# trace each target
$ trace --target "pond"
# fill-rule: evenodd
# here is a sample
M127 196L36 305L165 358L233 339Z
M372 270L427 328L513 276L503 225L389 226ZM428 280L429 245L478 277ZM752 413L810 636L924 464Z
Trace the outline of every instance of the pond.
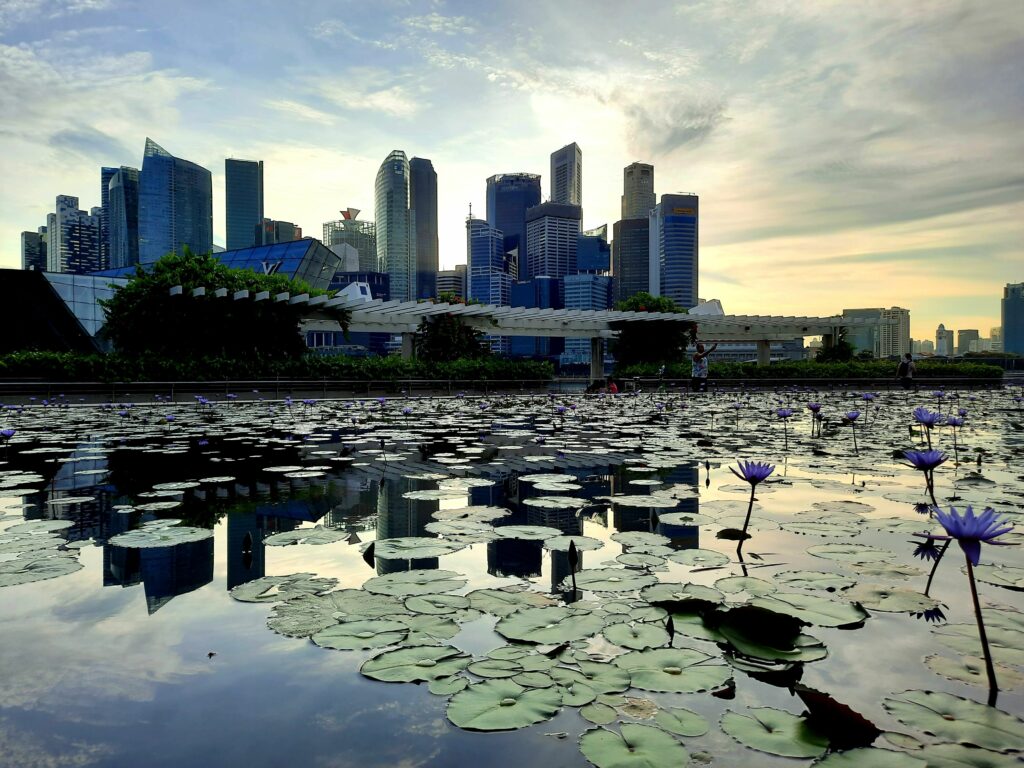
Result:
M1024 421L1019 388L956 392L812 392L792 389L706 394L559 395L275 401L230 396L89 406L60 399L4 406L0 421L0 766L63 766L503 766L822 765L827 767L1019 766L1024 743L1024 562L1022 555ZM991 686L963 548L918 534L945 535L930 494L941 511L994 508L1014 529L982 544L974 576L996 686ZM930 446L949 455L932 473L916 469L902 453ZM743 469L751 461L773 465L765 480Z

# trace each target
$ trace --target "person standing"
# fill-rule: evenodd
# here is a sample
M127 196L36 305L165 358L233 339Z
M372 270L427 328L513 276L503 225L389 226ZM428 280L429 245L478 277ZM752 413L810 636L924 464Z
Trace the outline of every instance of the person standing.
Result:
M913 384L913 380L915 369L915 365L913 361L911 353L905 353L897 368L896 377L900 382L904 389L910 389Z
M693 392L704 391L707 389L708 368L708 356L717 349L717 343L711 346L707 351L702 343L696 344L696 351L692 357L691 372L691 387Z

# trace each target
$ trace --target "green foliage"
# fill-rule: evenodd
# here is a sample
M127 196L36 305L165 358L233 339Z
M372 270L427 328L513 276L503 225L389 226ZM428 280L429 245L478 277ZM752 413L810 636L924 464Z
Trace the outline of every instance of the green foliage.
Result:
M417 358L426 362L452 361L462 358L476 359L490 356L490 350L482 341L483 333L467 325L461 317L448 313L423 318L414 337L414 347Z
M436 303L458 304L469 305L478 305L483 303L477 299L460 297L456 293L449 291L440 293L437 297Z
M108 319L103 332L118 352L128 355L151 355L183 360L207 357L268 358L273 359L302 357L306 348L297 325L304 311L302 307L274 301L232 300L230 295L238 291L301 294L317 295L325 292L311 290L308 285L281 275L266 275L244 269L231 269L209 254L194 254L186 247L181 254L168 254L154 264L149 272L139 268L134 277L109 300L101 302ZM343 328L347 329L349 313L339 311L336 316ZM192 288L206 287L208 296L191 297ZM227 288L229 298L216 298L211 293L218 288ZM182 295L170 296L170 288L181 285Z
M822 348L818 353L816 360L823 363L830 362L848 362L854 358L854 347L845 339L845 333L841 332L839 337L833 345L827 348ZM870 352L867 359L871 359Z
M685 359L687 345L695 338L696 327L694 323L655 320L644 322L617 321L610 324L612 328L619 331L619 337L613 342L612 350L618 362L617 372L626 366L648 363L669 364ZM646 312L657 312L685 314L686 310L677 306L669 297L652 297L649 293L641 292L624 301L616 302L615 309L621 311Z
M678 307L673 300L667 297L655 297L646 292L640 292L625 300L617 302L614 308L618 311L655 312L678 313L686 313L685 309Z
M720 379L895 379L896 362L883 360L838 362L833 363L818 361L800 361L773 363L769 366L758 366L754 363L710 362L709 377ZM971 363L952 363L916 361L915 379L959 378L1000 379L1004 371L998 366ZM624 366L617 371L617 375L624 377L656 377L658 370L658 364ZM667 366L665 374L666 378L690 378L690 367L688 363L679 363Z

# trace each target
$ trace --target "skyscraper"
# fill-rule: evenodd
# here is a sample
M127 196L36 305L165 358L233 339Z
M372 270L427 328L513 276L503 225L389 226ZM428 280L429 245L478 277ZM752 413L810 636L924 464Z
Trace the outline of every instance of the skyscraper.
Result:
M582 205L582 152L578 144L572 143L551 154L550 163L550 202L577 205Z
M35 232L25 231L21 232L22 270L47 271L47 229L44 225Z
M378 271L389 273L392 300L407 301L416 299L416 260L415 217L410 207L410 165L405 153L400 150L393 150L385 159L378 170L375 186L375 213L377 232L377 243Z
M253 161L237 159L225 159L226 235L226 250L233 250L245 248L260 244L255 239L255 228L263 222L264 213L263 161Z
M581 233L577 240L576 269L577 273L586 273L606 275L610 270L611 250L606 238L598 234L591 234L597 230ZM607 227L603 225L599 230L606 232Z
M511 285L515 278L515 274L509 270L514 266L503 249L503 232L492 227L485 221L471 217L466 220L467 234L467 270L468 298L477 300L486 304L509 305Z
M515 254L518 262L518 273L521 279L530 278L526 256L526 210L541 203L541 181L539 175L524 173L507 173L492 176L487 179L487 221L489 225L503 232L505 252Z
M866 351L881 359L901 356L912 351L910 335L910 313L908 309L893 307L888 309L884 308L867 308L843 309L841 314L845 317L873 321L869 323L849 327L845 340L857 351Z
M558 278L577 272L576 248L581 229L581 206L547 202L529 209L526 216L526 247L528 270L530 278L544 276Z
M415 224L416 282L416 298L433 298L436 294L436 277L438 270L438 225L437 202L437 175L429 159L413 157L409 162L410 174L410 206Z
M963 355L971 351L971 342L977 343L981 339L979 329L962 329L957 331L957 354Z
M125 268L139 263L139 169L122 166L110 179L108 187L108 216L109 236L108 267L113 268Z
M101 269L109 268L111 263L110 251L111 247L110 238L109 182L118 171L118 168L110 167L102 167L101 171L100 210L100 259Z
M291 222L270 219L264 218L260 224L254 226L253 237L256 245L270 245L279 243L290 242L302 239L302 228Z
M153 263L168 253L179 253L186 246L196 253L209 253L212 246L212 179L210 171L194 163L173 156L147 137L139 186L139 251L141 264Z
M654 188L654 169L653 165L635 162L624 168L624 175L623 194L621 200L621 220L647 218L650 211L657 203Z
M649 238L650 226L649 218L645 217L636 219L624 219L613 224L612 261L612 274L614 278L615 301L623 301L638 293L651 291L650 274Z
M955 334L953 330L946 330L944 324L940 324L937 329L935 343L935 355L940 356L952 356L955 351Z
M347 245L355 249L358 255L359 272L378 272L376 224L373 222L358 220L359 209L349 208L341 211L342 219L323 223L323 243L329 247Z
M679 307L688 308L696 306L698 302L698 195L664 194L659 205L652 209L649 216L650 226L650 243L651 293L672 299Z
M1015 284L1007 284L1004 288L1004 292L1001 304L1002 330L1001 328L1002 351L1024 355L1024 282Z
M71 196L59 195L56 199L56 211L47 217L48 246L47 253L48 271L52 272L87 273L101 269L100 256L100 209L97 207L88 212L78 209L79 198Z
M582 274L568 275L563 278L564 288L564 309L607 310L612 306L612 277L594 273ZM563 363L577 364L590 362L591 354L590 338L566 338L562 359Z
M458 264L451 270L442 270L437 273L437 295L448 294L452 294L457 298L465 299L467 295L467 264Z

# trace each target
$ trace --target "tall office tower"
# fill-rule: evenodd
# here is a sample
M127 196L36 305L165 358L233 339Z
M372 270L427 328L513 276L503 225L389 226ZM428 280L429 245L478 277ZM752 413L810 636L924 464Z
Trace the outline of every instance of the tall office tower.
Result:
M550 202L582 206L582 152L578 144L572 143L551 154L550 163Z
M47 229L44 225L35 232L25 231L21 232L22 270L47 271Z
M624 175L623 194L621 200L621 220L647 218L650 211L657 203L654 187L654 169L653 165L635 162L624 168Z
M100 257L101 269L107 269L111 266L110 249L110 218L109 195L109 184L112 177L118 172L119 168L109 167L102 167L101 171L100 210Z
M608 310L612 304L612 278L606 275L593 273L582 273L574 275L568 275L563 278L564 292L564 308L583 310ZM590 363L591 354L590 338L566 338L564 352L562 356L563 363L572 364Z
M605 236L608 228L604 225L600 228L583 233L577 237L576 269L577 273L607 274L611 266L611 248Z
M957 353L961 355L971 351L971 342L977 343L981 339L979 329L965 329L957 331Z
M47 267L49 272L87 273L101 269L100 256L100 219L98 207L89 212L78 209L78 197L61 195L56 197L56 211L47 217L48 246L47 251Z
M294 241L302 239L302 228L291 222L263 218L262 224L258 224L254 227L253 236L256 245L268 245Z
M1001 351L1009 353L1024 354L1024 283L1006 284L1001 304L1001 315L1002 319L1001 336Z
M152 263L169 253L180 253L186 245L195 253L205 254L212 250L212 179L210 171L194 163L173 156L147 137L139 186L139 248L140 262L144 264Z
M843 309L841 314L845 317L866 319L873 322L851 327L846 336L846 341L851 344L856 351L868 351L876 358L899 357L908 352L913 352L910 336L910 310L897 307L887 308L869 308Z
M515 280L514 263L508 257L503 248L503 232L492 227L485 221L473 218L467 218L467 265L468 297L486 304L509 305L511 284Z
M616 222L613 226L613 236L611 258L615 297L615 301L625 301L639 292L651 292L649 243L650 223L648 217L634 219L626 219Z
M576 247L581 230L581 206L547 202L529 209L526 218L526 246L528 273L531 278L542 276L560 278L577 271Z
M508 173L491 176L487 180L487 222L493 227L504 232L504 248L506 252L515 254L518 261L518 273L522 281L530 277L526 256L526 211L541 203L541 177L535 174L521 173Z
M360 272L378 272L376 226L374 222L358 220L359 209L349 208L341 211L342 218L336 221L324 222L323 227L323 243L329 247L348 246L356 250Z
M670 298L681 308L690 308L698 304L699 259L698 254L698 195L664 194L659 205L650 211L650 293Z
M437 272L437 297L446 294L452 294L457 298L465 299L467 295L467 264L458 264L451 270L442 270Z
M1003 351L1003 342L1002 327L992 327L990 330L990 341L991 351L995 352L999 352ZM45 228L41 228L40 231L46 230Z
M264 221L264 202L263 161L251 161L231 158L225 160L226 250L235 250L251 247L259 244L255 239L256 227Z
M385 159L378 170L375 186L375 213L377 232L377 271L388 273L392 300L409 301L416 299L416 261L415 216L410 207L410 165L405 153L400 150L394 150Z
M123 268L133 266L139 262L139 173L138 169L122 166L110 179L108 187L109 257L108 268Z
M955 334L953 330L946 330L944 324L940 324L937 329L935 343L935 356L952 356L955 351L955 347L954 340Z
M437 175L429 159L413 157L409 162L410 176L410 206L415 222L416 282L416 298L433 298L436 294L436 277L438 269L438 224L437 201Z

